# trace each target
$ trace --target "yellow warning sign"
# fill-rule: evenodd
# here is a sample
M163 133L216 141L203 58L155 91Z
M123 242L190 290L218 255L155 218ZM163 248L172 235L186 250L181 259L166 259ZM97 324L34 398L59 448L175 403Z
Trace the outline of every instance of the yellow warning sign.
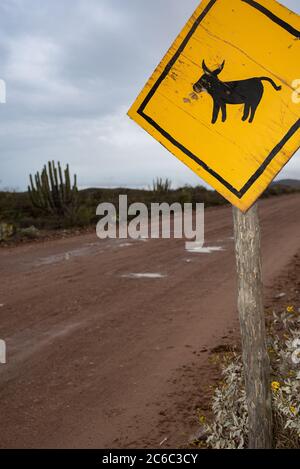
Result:
M203 0L155 71L131 108L128 114L133 119L171 152L233 204L245 212L253 204L300 146L300 41L300 17L273 0Z

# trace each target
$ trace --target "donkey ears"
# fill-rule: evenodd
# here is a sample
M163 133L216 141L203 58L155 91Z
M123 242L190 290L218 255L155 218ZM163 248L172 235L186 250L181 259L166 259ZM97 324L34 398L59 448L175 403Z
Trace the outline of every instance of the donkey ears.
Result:
M219 75L222 71L224 67L225 63L225 59L223 62L216 70L212 71L207 67L204 60L203 59L202 65L203 71L208 74L211 75L215 75L215 76Z
M221 64L219 68L218 68L212 73L215 75L219 75L222 71L224 69L225 61L225 59L222 64Z
M212 71L209 70L205 63L205 60L203 60L202 65L203 71L208 74L212 74Z

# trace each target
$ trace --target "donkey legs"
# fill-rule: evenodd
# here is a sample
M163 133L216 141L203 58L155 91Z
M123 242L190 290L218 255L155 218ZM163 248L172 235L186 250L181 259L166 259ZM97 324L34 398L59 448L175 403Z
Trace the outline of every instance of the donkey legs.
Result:
M259 102L258 104L254 104L254 106L252 103L250 117L249 121L251 125L251 122L253 122L258 106Z
M227 118L227 115L226 104L224 103L221 104L222 116L222 122L225 122Z
M220 111L221 105L218 103L214 102L213 114L212 119L212 124L215 124L218 118L219 113Z
M250 116L249 123L252 123L254 119L258 106L259 102L258 104L252 105L251 108L251 112Z
M245 103L244 112L242 119L244 121L246 121L248 119L250 111L250 105L249 103Z
M256 101L255 99L255 101L251 103L251 112L250 116L249 123L252 123L254 119L257 109L262 99L263 93L263 88L262 91L259 96L258 94Z
M256 112L261 100L257 101L259 102L245 103L244 112L242 119L244 121L246 121L248 118L250 113L249 123L252 123L254 119Z

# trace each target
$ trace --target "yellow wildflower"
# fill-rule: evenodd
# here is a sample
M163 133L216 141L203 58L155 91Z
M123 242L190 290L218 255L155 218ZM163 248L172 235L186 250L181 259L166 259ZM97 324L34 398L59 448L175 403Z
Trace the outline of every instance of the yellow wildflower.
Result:
M290 406L290 409L291 413L295 415L297 413L297 409L293 406Z
M273 391L278 391L280 388L280 383L277 381L273 381L271 385Z
M287 308L287 312L291 314L293 314L295 311L294 306L290 305L292 306L288 306Z

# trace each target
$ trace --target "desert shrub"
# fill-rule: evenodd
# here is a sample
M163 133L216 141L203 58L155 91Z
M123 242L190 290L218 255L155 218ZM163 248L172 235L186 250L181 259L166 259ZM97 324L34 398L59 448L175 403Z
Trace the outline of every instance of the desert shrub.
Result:
M15 232L15 228L14 225L6 223L0 222L0 242L5 241L7 240L13 236Z
M34 226L29 226L31 227L20 229L17 234L19 238L32 240L37 239L40 237L40 233L38 229Z
M75 217L72 221L72 225L74 226L75 225L79 227L83 227L87 226L91 224L92 220L96 219L96 216L93 210L89 207L84 206L80 206L77 212Z
M274 314L274 319L270 328L268 338L268 344L271 362L272 384L271 382L274 426L274 445L276 449L287 448L300 448L300 372L292 358L296 352L294 340L300 338L300 315L295 313L294 307L289 307L287 311L279 315ZM213 418L210 423L206 423L205 419L201 419L206 437L206 443L208 447L216 449L242 449L247 447L248 421L248 413L244 383L243 368L241 356L236 354L223 366L222 375L222 382L215 390L212 404Z

